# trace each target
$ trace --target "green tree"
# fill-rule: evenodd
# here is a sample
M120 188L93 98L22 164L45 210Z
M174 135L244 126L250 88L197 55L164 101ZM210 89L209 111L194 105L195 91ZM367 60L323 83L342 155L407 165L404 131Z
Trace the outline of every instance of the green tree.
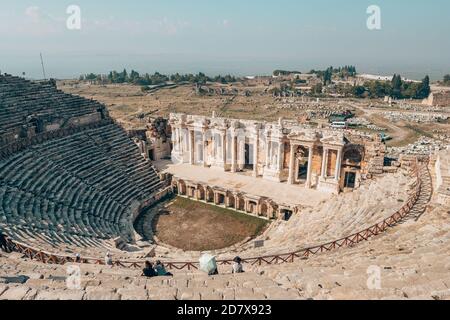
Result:
M399 75L394 74L392 81L392 95L393 97L398 99L402 98L402 86L403 84L402 77Z
M363 86L354 86L352 92L354 96L360 98L364 97L366 92L366 88Z
M444 76L443 80L444 84L448 85L449 83L450 85L450 74L448 74Z
M422 81L418 87L416 97L418 99L423 99L427 98L430 94L431 91L430 86L430 79L428 75L422 80Z

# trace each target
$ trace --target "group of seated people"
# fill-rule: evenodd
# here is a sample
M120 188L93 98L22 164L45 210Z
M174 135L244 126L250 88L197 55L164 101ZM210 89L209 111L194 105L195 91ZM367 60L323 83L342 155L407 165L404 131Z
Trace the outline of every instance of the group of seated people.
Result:
M173 276L172 273L166 271L164 266L161 261L158 260L154 266L150 261L145 261L145 267L143 270L142 276L148 277L163 276ZM238 273L242 273L244 272L242 263L242 259L240 257L236 257L233 259L232 272L233 274ZM217 265L214 258L214 263L215 267L208 271L208 275L219 275Z
M173 276L173 274L166 271L164 264L158 260L154 265L149 261L145 261L145 268L143 269L142 276L148 277L165 276ZM242 262L242 258L238 257L233 258L232 273L244 273ZM210 257L211 262L209 270L203 270L210 275L218 275L217 262L215 261L215 257ZM11 251L8 244L6 238L0 230L0 250L7 252ZM107 252L105 256L105 265L112 267L113 265L113 261L110 252ZM79 254L77 254L74 261L81 264L82 260Z
M161 261L158 260L154 266L150 261L146 261L145 263L145 267L143 270L142 276L148 277L165 276L173 276L173 274L169 272L166 271L164 266Z

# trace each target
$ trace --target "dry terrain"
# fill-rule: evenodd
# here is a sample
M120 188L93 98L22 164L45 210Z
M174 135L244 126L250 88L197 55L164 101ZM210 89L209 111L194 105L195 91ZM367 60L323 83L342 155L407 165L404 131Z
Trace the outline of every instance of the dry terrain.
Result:
M141 91L141 87L127 84L117 85L93 85L68 80L58 82L58 87L65 92L97 100L105 104L114 118L118 120L127 128L136 127L145 127L147 116L162 116L167 117L172 112L209 116L215 111L216 115L231 118L265 121L276 121L281 117L288 119L302 119L306 112L304 108L311 112L315 111L332 113L338 111L336 107L353 110L358 117L362 117L379 127L385 128L385 133L394 138L386 144L395 147L404 146L416 142L420 136L432 137L437 131L450 133L450 121L426 123L407 121L390 121L382 115L386 112L401 112L402 114L427 113L427 108L423 106L417 101L405 101L404 104L411 104L416 110L404 110L397 104L390 106L381 100L341 99L321 99L319 104L312 98L274 98L268 91L272 86L261 85L250 86L240 83L226 85L210 84L206 86L216 90L223 89L229 92L234 89L238 91L238 95L198 95L193 85L188 84L166 88L156 89L150 93ZM327 124L326 117L310 118L312 124ZM450 115L450 108L435 111ZM372 133L380 132L362 127L357 128ZM243 95L246 91L250 92L250 96Z
M230 210L199 202L183 198L178 197L155 217L154 226L154 232L158 239L162 242L181 249L189 251L199 251L221 249L243 241L250 237L252 238L260 234L268 223L267 221Z
M294 118L299 115L298 110L276 109L277 100L270 93L263 93L268 87L262 85L253 87L248 87L241 84L220 85L216 84L210 87L230 89L236 88L239 92L238 96L205 95L201 96L196 94L193 85L184 85L169 89L160 89L153 93L142 93L140 86L126 85L102 85L74 84L67 82L59 82L59 88L66 92L97 100L107 105L112 116L124 122L132 122L140 114L168 116L170 112L183 112L189 114L210 116L214 110L220 116L232 118L275 121L280 117ZM251 96L247 97L242 94L244 90L251 91Z

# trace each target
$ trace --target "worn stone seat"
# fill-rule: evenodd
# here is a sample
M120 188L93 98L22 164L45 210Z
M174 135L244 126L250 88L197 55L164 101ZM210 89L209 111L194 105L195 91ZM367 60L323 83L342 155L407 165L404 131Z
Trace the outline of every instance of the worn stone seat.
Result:
M66 245L69 252L77 252L77 245L95 245L96 239L100 243L122 236L129 239L133 233L132 218L136 204L146 200L161 187L161 182L155 169L142 158L136 146L128 137L126 133L109 119L87 129L69 130L60 135L53 135L50 140L42 139L14 153L3 153L0 162L0 227L13 239L33 244L37 248L56 250ZM0 142L10 145L19 135L24 126L30 130L29 124L24 123L24 119L43 115L59 122L59 126L63 127L74 119L95 114L108 117L104 106L97 102L61 92L50 82L38 83L7 75L0 75L0 127L7 136L1 137ZM91 249L103 255L106 245L99 250Z

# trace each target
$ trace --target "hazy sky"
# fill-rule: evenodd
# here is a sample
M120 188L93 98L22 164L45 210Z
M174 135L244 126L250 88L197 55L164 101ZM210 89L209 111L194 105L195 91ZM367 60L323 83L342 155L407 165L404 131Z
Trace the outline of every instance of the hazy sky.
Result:
M278 68L307 71L332 65L355 64L360 72L391 74L395 72L417 79L429 73L434 79L450 72L450 0L421 1L417 0L279 0L275 1L249 0L136 0L120 1L54 0L16 1L0 0L0 71L16 74L25 72L28 77L42 78L39 53L43 53L48 77L72 77L89 72L104 73L112 69L133 68L141 72L205 72L212 75L228 73L244 75L269 73ZM74 31L66 29L67 7L74 4L81 8L81 30ZM367 9L371 4L381 7L381 30L371 31L366 27Z

